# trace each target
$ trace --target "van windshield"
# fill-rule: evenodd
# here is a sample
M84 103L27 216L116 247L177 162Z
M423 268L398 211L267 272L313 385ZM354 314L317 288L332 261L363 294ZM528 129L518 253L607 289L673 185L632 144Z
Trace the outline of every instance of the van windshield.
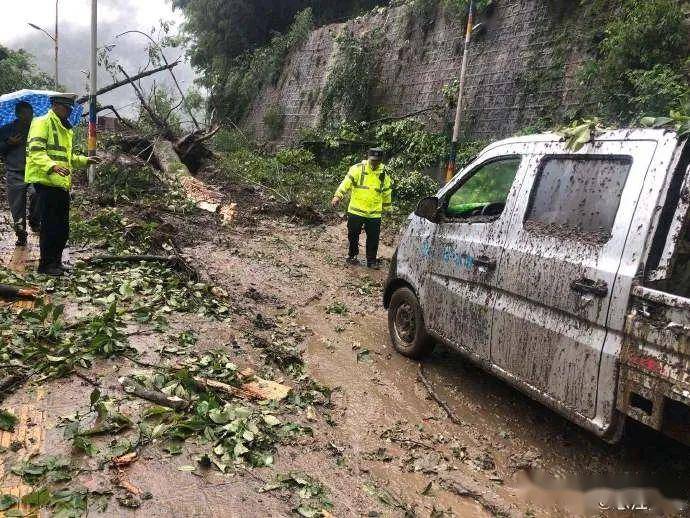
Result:
M450 197L446 209L446 215L453 217L467 217L485 215L496 216L501 214L521 162L521 157L511 157L506 159L496 160L481 166L473 172L471 177L462 184Z

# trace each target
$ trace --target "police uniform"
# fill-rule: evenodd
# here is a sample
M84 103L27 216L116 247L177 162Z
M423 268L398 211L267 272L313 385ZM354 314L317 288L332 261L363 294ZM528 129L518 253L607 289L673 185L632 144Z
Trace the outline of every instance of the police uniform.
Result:
M370 160L366 160L351 167L335 194L335 198L342 199L347 193L351 193L350 202L348 208L348 239L349 243L348 262L354 263L359 253L359 238L363 228L366 234L366 249L367 265L371 267L377 266L377 259L382 213L390 211L392 200L392 187L390 175L386 172L384 164L379 163L377 168L373 169ZM369 157L379 159L383 158L383 150L375 148L369 151Z
M39 272L59 276L62 272L62 255L69 236L69 216L71 176L74 169L87 167L88 158L73 152L73 131L68 121L62 119L51 109L45 116L34 118L29 132L27 146L27 158L25 182L35 184L40 215L40 253ZM77 95L70 94L50 98L53 102L72 107ZM55 166L61 166L69 172L64 176L54 171Z

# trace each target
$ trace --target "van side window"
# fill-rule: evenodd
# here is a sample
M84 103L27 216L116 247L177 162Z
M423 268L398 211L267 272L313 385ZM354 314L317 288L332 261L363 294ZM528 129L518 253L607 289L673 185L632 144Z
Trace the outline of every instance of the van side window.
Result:
M558 233L566 237L604 243L610 239L613 226L619 207L622 194L632 163L631 157L604 156L577 156L575 157L548 157L543 160L533 190L525 226L528 231L539 232Z
M444 213L451 218L461 218L475 220L494 219L502 213L509 193L521 162L521 157L512 156L489 162L480 166L451 194Z

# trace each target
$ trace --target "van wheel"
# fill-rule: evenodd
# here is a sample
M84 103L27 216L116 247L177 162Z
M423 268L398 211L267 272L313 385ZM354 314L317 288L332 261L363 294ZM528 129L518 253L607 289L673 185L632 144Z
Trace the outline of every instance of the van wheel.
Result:
M421 307L415 294L408 287L402 287L395 291L391 298L388 313L389 332L395 349L401 354L408 357L417 359L427 355L433 351L434 344L425 327Z

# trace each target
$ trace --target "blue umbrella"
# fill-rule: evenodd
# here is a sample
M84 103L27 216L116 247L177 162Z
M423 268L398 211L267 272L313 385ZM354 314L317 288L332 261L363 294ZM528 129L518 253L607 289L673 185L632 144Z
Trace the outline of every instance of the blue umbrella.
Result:
M41 116L46 114L51 106L50 96L59 94L59 92L40 90L32 90L25 89L0 96L0 127L4 126L13 122L16 118L15 109L17 104L23 101L29 103L32 107L34 112L34 116ZM81 116L83 112L83 106L76 103L68 119L72 126L76 126L81 120Z

